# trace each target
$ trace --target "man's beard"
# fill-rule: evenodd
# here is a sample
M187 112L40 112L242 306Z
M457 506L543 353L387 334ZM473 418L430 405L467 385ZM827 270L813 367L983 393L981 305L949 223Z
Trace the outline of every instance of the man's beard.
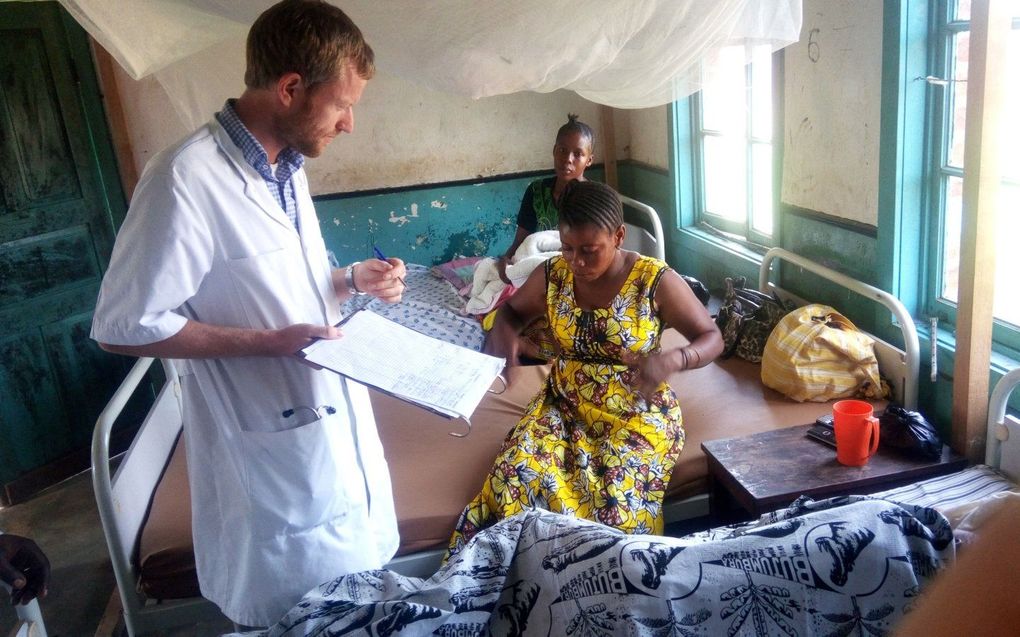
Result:
M319 157L329 141L324 141L325 136L317 129L307 102L301 111L288 118L281 120L279 126L282 138L289 147L296 150L306 157Z

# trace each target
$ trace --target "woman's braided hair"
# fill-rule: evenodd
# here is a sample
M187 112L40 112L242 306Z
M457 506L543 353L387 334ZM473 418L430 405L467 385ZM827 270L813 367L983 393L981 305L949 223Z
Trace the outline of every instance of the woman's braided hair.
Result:
M572 181L567 186L562 197L559 214L559 224L575 227L590 224L612 233L624 222L622 204L616 191L604 184L592 181Z

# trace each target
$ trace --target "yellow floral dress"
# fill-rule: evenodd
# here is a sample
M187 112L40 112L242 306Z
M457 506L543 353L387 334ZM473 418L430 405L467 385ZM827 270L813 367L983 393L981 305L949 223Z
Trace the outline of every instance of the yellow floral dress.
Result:
M651 302L657 283L669 267L662 261L642 256L637 260L620 291L609 307L583 311L575 304L572 272L560 256L546 263L547 317L559 349L544 389L531 402L522 420L510 431L479 494L463 511L449 545L450 555L456 554L473 535L500 519L534 507L590 519L632 533L663 533L662 504L665 490L685 438L680 407L673 390L664 382L647 401L635 391L638 371L622 363L622 353L647 354L658 350L664 325Z

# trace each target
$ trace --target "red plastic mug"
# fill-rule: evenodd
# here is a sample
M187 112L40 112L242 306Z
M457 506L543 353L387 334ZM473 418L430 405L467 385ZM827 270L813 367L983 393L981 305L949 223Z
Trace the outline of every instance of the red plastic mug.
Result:
M870 403L859 400L842 400L833 404L834 431L837 448L837 461L846 466L863 466L876 451L879 443L879 421L873 414L873 408Z

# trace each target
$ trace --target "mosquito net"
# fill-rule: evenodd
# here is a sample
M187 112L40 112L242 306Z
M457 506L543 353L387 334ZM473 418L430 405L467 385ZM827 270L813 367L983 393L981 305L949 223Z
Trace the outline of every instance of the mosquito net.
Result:
M711 61L723 46L768 45L773 51L799 39L802 0L573 0L567 3L544 0L338 0L338 4L354 19L375 51L380 70L433 89L477 98L523 91L547 92L569 88L590 101L618 108L643 108L664 104L697 90L711 73ZM274 0L60 0L62 4L135 80L163 70L158 77L185 113L198 90L217 78L216 61L224 50L243 50L243 39L251 22Z

